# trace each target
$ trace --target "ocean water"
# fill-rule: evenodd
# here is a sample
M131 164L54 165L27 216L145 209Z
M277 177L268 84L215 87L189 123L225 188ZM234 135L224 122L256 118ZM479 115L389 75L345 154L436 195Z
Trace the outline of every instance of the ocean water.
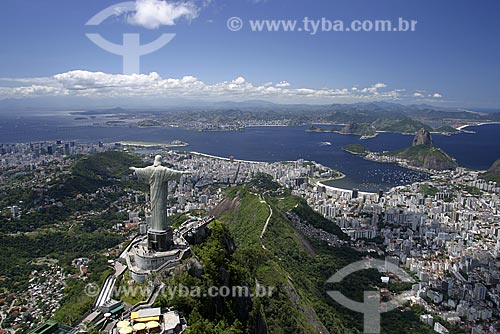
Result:
M233 156L238 159L262 161L270 162L275 161L304 159L316 161L325 165L343 171L347 178L330 183L338 187L355 188L366 191L385 190L393 186L405 184L427 178L426 174L407 170L398 166L367 161L343 151L341 147L353 143L360 143L374 151L393 150L411 145L413 136L389 133L383 133L372 139L362 140L357 136L332 133L306 133L307 126L289 127L251 127L241 131L221 131L209 132L191 131L178 128L141 128L124 126L110 127L92 125L93 122L102 122L107 119L101 116L95 120L76 120L70 116L40 116L34 117L0 118L0 143L6 143L61 140L74 140L88 142L104 141L109 142L132 140L162 142L181 140L190 144L185 149L225 157ZM443 149L457 160L460 165L475 169L487 169L500 155L500 125L485 125L466 129L477 132L473 134L463 133L451 136L433 135L435 145Z

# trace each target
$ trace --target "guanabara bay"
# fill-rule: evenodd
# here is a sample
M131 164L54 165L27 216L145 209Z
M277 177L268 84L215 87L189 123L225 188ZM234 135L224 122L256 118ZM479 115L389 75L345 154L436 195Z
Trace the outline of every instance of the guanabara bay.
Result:
M0 15L0 137L0 334L500 334L500 25L498 0L421 0L417 2L386 0L129 0L3 0Z

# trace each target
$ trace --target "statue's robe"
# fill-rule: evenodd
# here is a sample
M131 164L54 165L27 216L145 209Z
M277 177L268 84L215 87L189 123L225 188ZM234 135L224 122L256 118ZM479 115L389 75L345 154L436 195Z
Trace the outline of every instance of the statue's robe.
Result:
M153 230L162 231L167 230L168 226L167 221L167 209L168 181L174 179L178 179L181 173L175 170L162 166L147 166L149 167L135 169L135 174L141 179L148 180L150 187L151 216L151 224L150 228Z

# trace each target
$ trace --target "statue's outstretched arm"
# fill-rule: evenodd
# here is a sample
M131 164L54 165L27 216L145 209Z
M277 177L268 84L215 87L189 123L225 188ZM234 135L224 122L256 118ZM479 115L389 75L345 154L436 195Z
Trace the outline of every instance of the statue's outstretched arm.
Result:
M185 174L191 174L191 172L187 171L181 171L169 168L167 168L163 171L165 172L164 177L168 180L175 180L179 181L180 177Z
M134 173L137 177L142 178L147 178L151 176L151 171L147 168L141 168L133 167L129 167L130 170L134 171Z

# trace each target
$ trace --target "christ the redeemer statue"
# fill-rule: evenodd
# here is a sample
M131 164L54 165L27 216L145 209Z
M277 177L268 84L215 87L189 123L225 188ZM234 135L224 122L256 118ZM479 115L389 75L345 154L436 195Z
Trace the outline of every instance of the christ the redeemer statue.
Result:
M154 165L143 168L130 167L140 179L144 179L148 181L150 186L151 216L151 224L150 229L154 231L165 231L168 229L167 218L167 203L168 187L167 183L169 180L178 179L183 174L187 174L188 172L177 171L163 166L161 164L162 157L159 155L155 155Z

